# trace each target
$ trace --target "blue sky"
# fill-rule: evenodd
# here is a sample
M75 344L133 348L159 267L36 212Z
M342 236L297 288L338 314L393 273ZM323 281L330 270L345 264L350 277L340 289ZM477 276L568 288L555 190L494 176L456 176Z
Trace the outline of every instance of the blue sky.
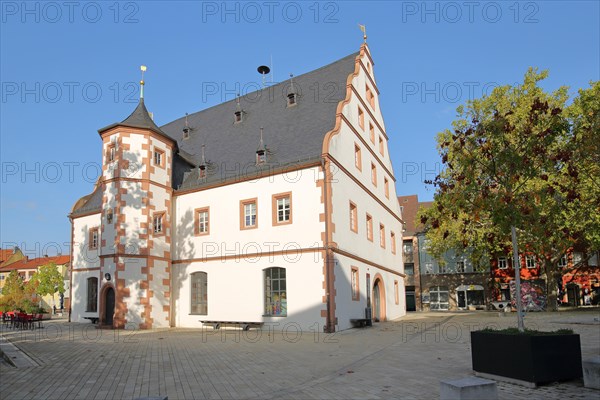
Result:
M297 75L325 65L358 50L363 38L357 24L365 24L372 53L399 195L418 193L420 200L431 200L434 192L422 182L433 177L441 165L435 148L435 134L451 125L457 106L470 98L480 97L496 85L519 82L530 65L551 71L544 85L549 91L566 84L573 92L600 78L600 10L599 1L429 1L219 2L175 1L71 2L1 1L0 31L0 106L1 182L0 241L3 248L17 243L31 256L69 252L70 228L67 216L75 200L91 191L101 163L100 139L96 130L126 117L136 106L140 64L147 65L145 101L159 125L232 98L232 92L249 90L260 80L255 67L272 62L275 80L284 80L290 72ZM207 91L218 86L217 94Z

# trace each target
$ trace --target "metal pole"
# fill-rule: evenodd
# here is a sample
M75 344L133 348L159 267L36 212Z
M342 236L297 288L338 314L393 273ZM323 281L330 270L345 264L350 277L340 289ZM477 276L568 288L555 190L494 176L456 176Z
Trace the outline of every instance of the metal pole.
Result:
M524 330L524 326L522 304L521 288L520 275L520 264L518 250L516 230L514 226L511 226L511 231L513 251L513 263L515 272L516 300L517 314L518 330L522 333Z

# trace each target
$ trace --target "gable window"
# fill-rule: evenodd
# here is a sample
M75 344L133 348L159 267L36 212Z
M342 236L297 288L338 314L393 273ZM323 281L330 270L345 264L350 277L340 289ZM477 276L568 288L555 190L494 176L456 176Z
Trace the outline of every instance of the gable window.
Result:
M165 233L164 224L164 219L165 213L163 212L159 212L161 213L155 213L153 216L153 229L154 235L159 236L164 234Z
M87 297L86 312L97 312L98 292L98 277L92 277L87 279Z
M113 162L116 158L116 147L115 143L112 143L108 145L107 150L107 162Z
M351 286L352 300L357 301L360 299L359 288L359 271L357 267L351 267Z
M361 149L359 145L355 143L355 165L358 170L362 171L362 166Z
M387 178L388 177L384 177L384 191L386 198L390 199L389 198L389 182Z
M240 201L240 230L257 228L257 222L258 224L257 215L257 198Z
M371 179L374 186L377 186L377 172L376 167L374 163L371 163Z
M191 299L191 309L190 313L198 315L207 315L207 303L208 305L207 296L207 272L197 272L191 274L191 291L190 295Z
M164 151L160 149L156 148L154 150L153 161L154 165L161 167L161 168L164 167L165 155Z
M379 151L382 156L384 155L384 142L382 137L380 135L379 140Z
M505 257L501 257L497 259L498 263L498 269L507 269L508 267L507 258Z
M358 111L358 121L360 128L364 130L364 113L363 111L359 106Z
M367 238L368 240L373 241L373 223L371 215L367 214L366 215L366 224Z
M536 263L535 256L526 256L525 260L526 262L526 267L529 269L536 268Z
M396 236L394 232L390 232L390 234L391 250L392 254L396 254Z
M209 206L204 208L200 208L195 210L195 235L199 236L200 235L208 235L210 226L209 222Z
M375 143L375 134L374 127L370 122L369 124L369 130L370 140L374 145Z
M273 225L279 225L288 224L292 223L292 196L291 192L277 194L272 196L273 219Z
M366 97L368 101L372 108L375 108L374 94L373 93L367 84L366 89Z
M465 262L463 261L457 261L456 264L456 269L457 273L464 273L465 271Z
M287 316L287 302L286 279L286 268L273 267L264 270L265 305L265 316Z
M96 249L98 248L99 240L99 229L97 228L93 228L89 230L89 249L91 250Z
M357 207L354 203L350 202L350 228L353 232L358 233L357 209Z
M380 224L380 245L383 249L384 248L386 247L385 228L383 224Z

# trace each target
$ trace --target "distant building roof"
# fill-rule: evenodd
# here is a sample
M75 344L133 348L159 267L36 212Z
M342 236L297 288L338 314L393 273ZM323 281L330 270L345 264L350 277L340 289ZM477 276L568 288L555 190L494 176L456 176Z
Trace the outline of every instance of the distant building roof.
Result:
M23 259L4 266L0 267L0 273L2 272L16 270L33 270L52 262L57 265L63 265L68 264L70 260L70 256L66 255L62 255L60 256L46 257L42 257L29 260L27 257Z
M408 195L406 196L398 196L399 205L402 207L402 216L405 223L405 231L402 235L406 237L413 236L423 231L423 226L417 219L417 214L420 208L429 208L433 203L432 201L422 202L418 202L418 195Z

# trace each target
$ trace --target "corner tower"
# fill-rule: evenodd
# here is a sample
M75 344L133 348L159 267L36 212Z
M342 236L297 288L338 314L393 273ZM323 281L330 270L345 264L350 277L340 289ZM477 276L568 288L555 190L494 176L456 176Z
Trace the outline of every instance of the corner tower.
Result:
M171 266L171 243L172 157L176 143L155 124L144 103L143 93L144 83L142 79L140 100L135 110L122 122L113 124L99 130L103 145L103 168L101 184L102 198L99 253L100 265L99 316L101 324L116 328L143 329L169 327L171 296L170 282Z

